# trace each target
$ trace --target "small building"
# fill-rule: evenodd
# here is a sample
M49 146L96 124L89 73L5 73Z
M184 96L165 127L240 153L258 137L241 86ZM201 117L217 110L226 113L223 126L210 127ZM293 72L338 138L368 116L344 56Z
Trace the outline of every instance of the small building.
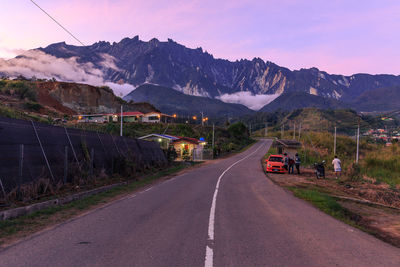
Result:
M150 134L145 136L139 137L140 139L148 141L159 142L161 149L166 149L171 146L173 146L178 156L178 160L182 160L185 154L193 160L193 151L196 150L198 154L203 150L205 145L207 144L204 140L200 140L195 138L183 137L169 135L163 134Z
M277 139L276 141L275 139L274 145L278 150L278 154L282 154L287 153L289 156L294 157L297 152L297 150L301 148L302 146L301 142L297 141L298 140L282 139Z
M158 123L162 122L166 123L168 122L172 122L174 118L174 116L169 115L158 112L151 112L143 115L142 120L142 122L149 123Z
M144 115L142 112L137 111L133 111L131 112L124 112L122 113L123 117L123 122L141 122ZM118 114L119 118L121 115L122 114Z
M179 140L179 137L162 134L151 134L144 136L138 138L140 139L148 141L158 142L159 143L161 148L163 149L167 149L173 142Z
M121 113L111 113L109 114L98 114L78 115L77 118L77 122L80 123L102 123L113 122L117 122L121 121ZM123 117L123 122L141 122L144 115L144 114L138 111L132 111L130 112L124 112L122 113Z
M78 115L77 118L77 122L80 123L104 123L108 122L109 116L108 118L107 114L92 114L88 115Z
M189 157L192 158L193 152L194 149L199 150L203 150L205 145L208 144L205 142L195 138L183 137L179 137L179 139L174 141L172 144L174 146L175 150L180 158L182 159L185 153L187 152Z
M160 123L161 119L161 113L157 112L152 112L144 114L142 118L142 122L153 123Z

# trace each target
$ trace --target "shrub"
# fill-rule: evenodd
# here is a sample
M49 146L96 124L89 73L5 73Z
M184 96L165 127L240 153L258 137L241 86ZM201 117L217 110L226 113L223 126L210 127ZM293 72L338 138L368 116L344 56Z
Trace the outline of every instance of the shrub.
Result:
M354 163L350 166L350 170L348 171L348 175L351 181L358 181L362 179L361 169L359 165L359 164Z
M24 104L25 108L29 110L38 112L39 111L43 108L43 106L36 102L29 101Z
M37 97L36 92L34 89L25 82L21 81L16 81L12 82L8 82L6 88L7 93L19 95L20 99L27 99L32 101L36 101Z

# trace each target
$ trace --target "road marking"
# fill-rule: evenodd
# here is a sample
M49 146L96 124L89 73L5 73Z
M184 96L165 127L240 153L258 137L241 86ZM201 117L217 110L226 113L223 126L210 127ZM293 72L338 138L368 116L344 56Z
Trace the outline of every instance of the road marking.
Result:
M211 207L210 212L209 220L208 233L208 243L214 241L214 235L215 217L216 201L220 183L222 178L232 167L256 153L259 149L265 145L264 141L256 150L245 157L235 162L231 165L225 170L223 172L219 177L216 186L214 193ZM203 266L208 267L212 267L213 265L213 248L211 248L208 244L206 247L205 265Z

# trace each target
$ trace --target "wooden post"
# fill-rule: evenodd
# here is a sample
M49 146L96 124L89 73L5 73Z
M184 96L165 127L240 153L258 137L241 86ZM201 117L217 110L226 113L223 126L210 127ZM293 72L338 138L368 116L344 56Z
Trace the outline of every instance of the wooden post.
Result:
M68 146L65 146L64 164L64 176L63 183L65 184L67 182L68 172Z
M123 134L123 105L121 105L121 116L119 117L121 117L120 132L120 136L124 135Z
M17 191L18 198L20 197L21 193L21 185L23 177L23 169L24 151L24 146L25 145L21 144L19 146L19 164L18 181L18 193Z
M215 135L215 123L213 123L212 134L212 142L213 156L214 158L214 151L215 139L214 141Z
M360 120L358 121L357 136L357 143L356 158L356 164L358 164L359 160L359 143L360 127Z
M94 148L91 148L90 155L90 175L93 175L94 161Z
M53 182L55 181L54 176L52 171L48 160L45 152L40 139L35 126L33 121L31 121L31 123L33 127L35 134L41 149L43 155L47 166L51 177Z
M0 184L4 198L7 203L7 200L8 202L7 197L4 186L3 185L1 178L0 179Z
M111 175L115 174L114 173L114 156L112 156L111 161Z
M336 142L337 132L337 128L335 125L334 130L334 155L336 155Z

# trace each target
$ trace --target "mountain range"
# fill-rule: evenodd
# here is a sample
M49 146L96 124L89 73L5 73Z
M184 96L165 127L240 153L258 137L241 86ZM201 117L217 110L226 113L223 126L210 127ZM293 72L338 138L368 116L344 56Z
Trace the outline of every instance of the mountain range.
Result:
M208 116L212 117L237 116L254 113L255 112L243 105L229 103L225 103L217 99L187 95L170 88L150 84L146 84L140 86L123 98L127 101L133 100L136 102L150 102L160 110L165 113L169 114L190 115L188 116L199 114L202 112Z
M320 106L328 108L345 106L364 111L374 111L376 99L367 96L378 91L387 92L393 90L399 90L400 82L400 76L384 74L379 75L361 74L356 74L348 76L343 75L329 74L316 68L292 70L258 58L233 61L215 58L201 48L190 49L170 39L164 42L154 39L147 42L141 40L136 36L132 38L125 38L118 42L111 43L102 41L88 46L77 46L69 45L64 42L52 44L44 48L40 48L36 50L60 59L66 59L75 58L78 63L101 71L101 78L105 81L117 84L127 84L137 87L147 83L158 85L164 88L171 88L188 95L229 100L229 96L233 96L241 92L248 92L252 95L266 95L278 94L283 95L273 101L271 106L260 109L269 110L280 108L285 109L283 101L287 101L287 96L303 96L299 98L292 98L292 102L299 106L309 106L309 103L316 103ZM151 96L158 94L153 90L151 95L147 96L148 101L152 102ZM384 103L387 94L383 95L376 93ZM388 94L398 99L400 99L399 93ZM394 107L382 105L379 109L388 109ZM242 103L237 97L232 102Z

